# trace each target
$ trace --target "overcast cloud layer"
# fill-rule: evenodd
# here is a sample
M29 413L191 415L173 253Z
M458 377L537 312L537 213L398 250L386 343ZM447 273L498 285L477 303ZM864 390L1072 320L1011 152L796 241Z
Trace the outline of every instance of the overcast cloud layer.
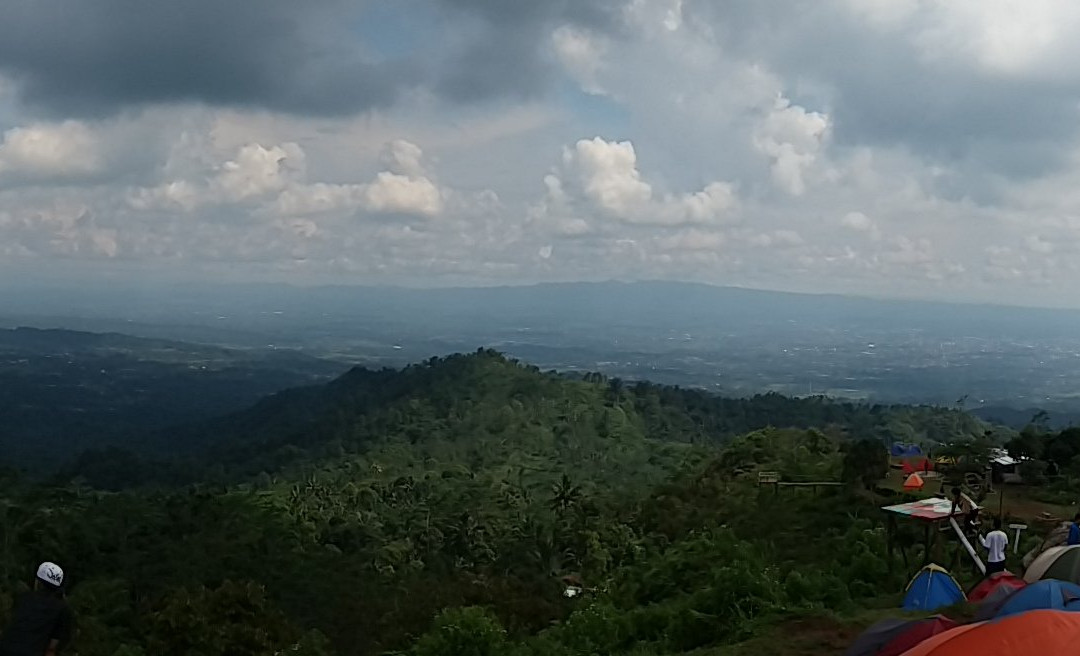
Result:
M849 0L791 1L621 0L347 0L149 3L120 0L0 0L0 272L47 276L152 275L165 278L429 285L526 283L545 280L676 279L783 289L1080 307L1080 40L1080 5L1062 0Z

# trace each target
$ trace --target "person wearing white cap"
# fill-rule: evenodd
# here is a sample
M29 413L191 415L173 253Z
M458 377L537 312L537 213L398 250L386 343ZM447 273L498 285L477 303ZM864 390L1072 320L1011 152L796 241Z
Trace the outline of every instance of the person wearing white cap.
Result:
M44 562L38 567L32 590L20 596L16 602L9 625L0 638L0 656L57 656L60 650L70 642L74 631L74 615L67 603L63 594L64 571L53 562Z

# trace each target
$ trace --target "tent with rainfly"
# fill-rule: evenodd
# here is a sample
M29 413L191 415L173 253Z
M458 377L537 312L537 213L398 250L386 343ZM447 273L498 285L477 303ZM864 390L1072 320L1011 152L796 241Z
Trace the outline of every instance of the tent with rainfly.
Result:
M958 626L956 621L941 615L936 615L925 619L887 619L879 621L864 631L845 652L844 656L899 656L928 638Z
M913 610L932 611L964 601L966 597L963 591L952 576L944 568L931 563L918 572L908 584L902 604L903 610Z
M992 621L962 625L931 637L904 653L904 656L1042 656L1073 654L1080 652L1080 613L1049 610L1035 610Z
M1075 612L1080 611L1080 585L1054 580L1042 580L1015 591L997 602L982 605L975 618L982 620L1005 617L1034 610L1058 610Z
M1011 594L1016 590L1025 587L1026 583L1023 579L1007 571L1003 571L991 574L982 580L966 593L968 601L974 603L994 603Z
M1038 556L1025 571L1024 579L1029 583L1044 579L1056 579L1080 584L1080 545L1065 546L1051 547Z

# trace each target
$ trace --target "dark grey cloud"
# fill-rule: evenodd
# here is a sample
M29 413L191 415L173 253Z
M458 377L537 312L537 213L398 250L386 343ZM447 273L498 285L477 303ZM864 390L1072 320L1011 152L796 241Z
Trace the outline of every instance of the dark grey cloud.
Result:
M56 116L104 115L132 105L194 101L215 105L260 107L299 114L340 115L389 106L406 90L425 87L454 101L467 102L535 93L547 85L552 67L544 52L551 26L565 22L601 27L613 25L615 0L557 0L550 2L507 0L420 0L405 2L326 0L184 0L180 2L147 2L139 0L0 0L0 72L14 79L23 104ZM365 43L362 36L382 28L363 24L379 14L368 11L374 7L406 16L386 38L416 45L384 56L377 44ZM416 20L415 31L409 19L423 14L429 18Z
M390 104L401 89L416 79L416 72L405 62L378 62L366 56L356 38L349 39L347 25L363 18L360 11L335 0L296 2L289 0L185 0L181 2L143 2L135 0L88 0L80 3L61 0L4 0L0 12L0 69L15 80L22 102L61 115L87 115L108 113L127 105L192 101L226 105L250 105L301 113L334 114Z
M829 109L836 141L842 145L902 145L920 154L941 160L959 161L1014 176L1033 177L1057 166L1066 152L1064 147L1080 130L1076 109L1080 96L1080 79L1069 81L999 74L961 58L927 59L912 36L932 18L924 11L912 18L912 22L894 31L875 31L850 11L828 2L758 2L754 0L732 0L721 3L691 0L685 10L715 26L724 47L743 58L764 62L790 83L792 95L808 88L807 98L795 98L813 109Z

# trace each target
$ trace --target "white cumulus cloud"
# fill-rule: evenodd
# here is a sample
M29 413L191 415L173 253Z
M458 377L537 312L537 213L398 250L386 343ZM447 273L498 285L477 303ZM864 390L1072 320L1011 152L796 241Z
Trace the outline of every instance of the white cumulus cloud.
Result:
M630 224L665 226L692 224L722 223L732 221L737 199L733 185L722 181L712 182L700 191L681 194L657 194L650 183L646 182L638 168L637 157L633 144L629 141L615 142L597 138L580 140L572 147L564 148L562 168L558 175L551 174L544 180L548 190L546 205L549 214L582 211L590 215L596 214Z
M419 146L404 139L395 139L386 145L380 157L380 161L389 172L398 175L420 178L427 174L422 162L423 156L423 151Z
M224 163L216 183L230 200L241 200L261 197L281 191L286 187L292 177L301 175L304 170L304 153L296 143L286 143L281 145L267 148L259 144L249 144L242 147L235 158Z
M799 105L794 105L786 98L778 97L772 109L760 123L754 135L754 143L757 149L771 159L771 169L774 182L791 195L800 196L806 191L806 174L815 162L826 136L829 125L828 117L821 113L809 111Z
M426 177L411 177L388 172L380 172L373 183L366 188L364 195L366 206L369 210L376 212L411 214L433 217L439 214L443 207L442 195L438 187Z
M40 123L10 129L4 132L0 145L0 176L50 179L97 173L102 167L101 145L97 136L88 126L79 121L71 120L56 124Z
M586 92L592 94L604 94L605 91L599 81L599 75L605 66L604 59L608 47L606 39L600 37L586 29L574 26L564 25L556 29L552 34L552 44L556 57L567 72L581 87Z

